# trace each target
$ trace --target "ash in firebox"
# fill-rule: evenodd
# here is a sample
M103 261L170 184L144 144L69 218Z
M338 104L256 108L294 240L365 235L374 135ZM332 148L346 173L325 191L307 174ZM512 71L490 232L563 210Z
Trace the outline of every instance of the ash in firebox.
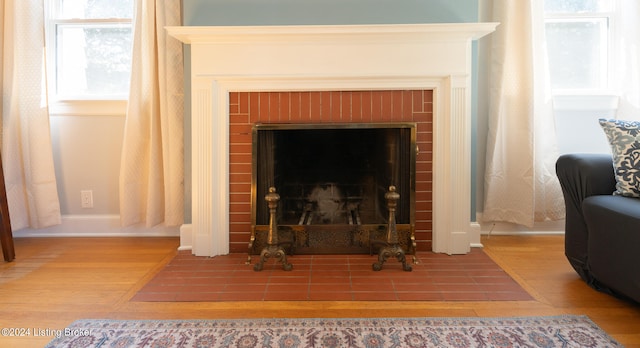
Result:
M344 210L344 197L338 186L334 184L327 184L323 185L319 185L315 186L309 195L308 194L307 200L314 203L315 208L314 212L321 221L326 224L333 223L337 219L339 219Z

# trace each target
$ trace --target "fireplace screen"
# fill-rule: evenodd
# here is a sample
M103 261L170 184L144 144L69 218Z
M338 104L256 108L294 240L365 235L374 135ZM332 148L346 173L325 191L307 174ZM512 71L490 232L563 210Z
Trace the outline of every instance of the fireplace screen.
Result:
M397 207L396 218L401 246L409 252L413 251L415 188L416 127L414 123L391 124L265 124L255 125L253 131L252 219L253 224L251 252L260 251L265 242L265 235L269 222L269 211L264 198L270 187L275 187L280 196L277 220L281 242L286 243L290 253L375 253L376 241L383 241L388 215L384 195L392 184L400 195Z

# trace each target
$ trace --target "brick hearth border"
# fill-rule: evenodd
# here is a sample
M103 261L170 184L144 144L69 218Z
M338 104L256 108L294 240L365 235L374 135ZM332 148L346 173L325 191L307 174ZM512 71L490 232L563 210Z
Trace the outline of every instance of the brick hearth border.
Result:
M415 234L418 251L432 251L432 200L433 114L433 90L375 90L373 91L321 91L299 92L230 92L229 97L229 137L230 227L230 253L246 252L251 229L252 126L256 123L376 123L416 122L417 126L417 144L419 148L416 164L416 229Z

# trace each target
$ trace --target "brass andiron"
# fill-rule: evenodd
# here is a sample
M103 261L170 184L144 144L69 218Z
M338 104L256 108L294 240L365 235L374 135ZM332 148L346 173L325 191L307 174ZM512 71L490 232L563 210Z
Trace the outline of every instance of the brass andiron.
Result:
M280 196L276 193L276 189L273 187L269 187L269 193L265 196L270 212L270 220L267 239L267 246L264 247L260 255L260 261L254 265L254 271L261 271L266 260L273 257L282 263L283 270L291 272L293 265L287 262L285 250L279 245L278 236L278 232L276 211Z
M399 246L398 239L398 234L396 228L396 220L395 215L398 199L399 201L400 196L396 191L396 186L390 186L388 191L385 196L389 213L386 241L385 246L380 248L377 262L372 265L373 271L380 271L384 262L390 257L393 256L402 264L404 271L412 271L412 266L407 264L404 250Z

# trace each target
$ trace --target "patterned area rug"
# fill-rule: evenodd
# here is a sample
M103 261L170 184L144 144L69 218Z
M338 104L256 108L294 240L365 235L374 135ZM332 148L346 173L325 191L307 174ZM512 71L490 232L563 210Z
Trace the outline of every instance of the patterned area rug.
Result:
M60 337L51 341L47 347L264 347L359 347L363 348L384 347L579 347L623 347L585 316L553 316L548 317L496 318L424 318L336 319L271 319L156 321L79 320L73 323L61 333Z

